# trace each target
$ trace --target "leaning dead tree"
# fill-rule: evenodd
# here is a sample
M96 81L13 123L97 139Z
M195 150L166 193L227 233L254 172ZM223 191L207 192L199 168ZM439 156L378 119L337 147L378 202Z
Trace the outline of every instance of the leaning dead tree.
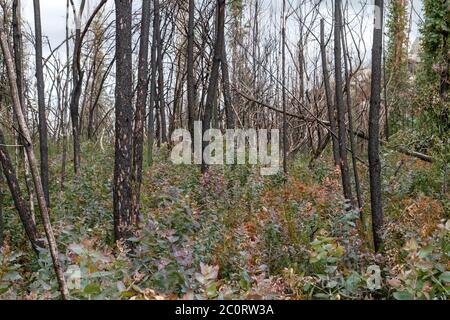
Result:
M52 227L50 221L48 207L42 182L38 167L31 136L22 111L19 94L17 87L17 81L14 66L13 58L9 48L8 40L4 24L4 16L0 16L0 42L7 71L7 75L13 103L13 109L19 125L20 134L23 138L25 143L24 147L29 161L31 173L32 174L42 221L44 228L56 275L59 284L61 295L63 299L68 299L69 297L64 275L63 267L59 258L57 246Z

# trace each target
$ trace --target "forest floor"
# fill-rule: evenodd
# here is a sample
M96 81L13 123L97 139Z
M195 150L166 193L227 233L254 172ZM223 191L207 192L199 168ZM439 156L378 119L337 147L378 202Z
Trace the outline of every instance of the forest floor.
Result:
M76 299L371 299L448 298L450 280L449 263L449 228L448 195L440 195L437 174L431 164L394 153L387 153L383 159L385 230L384 255L374 255L371 246L367 171L363 164L359 167L363 186L364 209L362 225L359 212L350 209L341 196L339 173L324 157L309 169L307 159L300 157L291 162L289 177L280 176L260 177L258 168L247 166L213 167L208 175L202 177L198 168L191 166L176 166L165 160L162 152L156 154L155 165L146 169L141 194L141 224L127 245L114 243L112 237L112 187L113 149L99 150L99 146L85 145L83 149L83 167L81 176L73 178L70 165L64 193L60 191L60 156L52 158L51 215L61 255L67 270L71 298ZM0 299L54 299L59 297L49 254L44 249L38 258L31 250L8 193L5 200L6 244L0 256Z

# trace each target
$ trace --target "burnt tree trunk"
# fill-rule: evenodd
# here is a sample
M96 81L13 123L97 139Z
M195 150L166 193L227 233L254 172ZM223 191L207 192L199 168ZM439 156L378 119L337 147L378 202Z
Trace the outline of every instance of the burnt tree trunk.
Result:
M327 109L330 126L332 133L332 142L334 162L336 166L340 164L339 144L337 138L337 128L335 116L335 109L333 101L328 68L326 53L325 35L324 26L324 21L322 18L320 25L320 39L321 55L322 63L323 77L326 99Z
M195 35L194 31L195 21L195 0L189 0L188 15L189 15L188 28L187 60L186 64L187 70L187 88L188 104L187 108L188 120L188 129L192 138L194 135L194 125L195 117L194 112L196 105L195 79L194 76L194 49Z
M10 51L6 33L5 31L3 17L0 16L0 42L5 62L13 104L14 111L19 125L20 132L25 142L25 147L32 174L41 216L53 263L61 294L63 299L69 299L68 292L64 276L63 268L59 259L58 250L52 227L50 221L48 208L35 154L30 133L27 126L20 102L19 93L17 87L17 82L12 55Z
M212 67L205 105L202 127L202 134L204 135L206 131L210 129L212 117L217 95L219 75L219 70L223 54L224 31L225 21L225 0L217 0L217 10L216 37L214 47ZM206 173L208 167L203 158L202 163L202 173ZM204 151L207 145L204 141L202 150Z
M285 66L286 46L286 0L283 0L282 24L282 28L281 33L282 31L282 101L283 117L282 121L283 131L283 170L286 175L288 171L287 164L288 151L287 126L287 120L286 89L286 77L285 72L286 64Z
M343 94L342 65L341 35L342 23L341 0L335 0L335 24L334 28L335 60L335 80L336 90L335 94L337 110L338 130L339 153L340 157L340 165L343 191L344 197L349 200L352 200L352 195L350 177L347 156L347 132L345 120L346 116Z
M234 129L235 126L234 113L230 85L230 80L228 60L227 58L226 43L227 42L223 41L223 54L221 66L222 70L222 78L223 92L225 109L226 117L226 121L227 129Z
M6 147L4 135L0 128L0 163L13 199L16 208L28 238L29 239L34 250L38 253L38 247L43 247L43 243L38 240L40 238L38 234L35 222L27 204L23 197L18 178L17 178L14 167Z
M381 166L379 154L380 140L379 136L380 127L379 123L380 117L381 95L381 77L382 43L383 7L383 0L375 0L375 6L380 11L375 10L375 14L380 13L375 18L375 25L373 33L372 64L372 74L371 93L369 117L369 139L368 152L369 164L370 186L370 192L373 234L375 251L379 252L381 248L382 242L383 212L382 207L381 180Z
M154 0L154 30L156 43L157 55L158 79L158 100L160 115L160 134L162 143L168 143L167 133L166 114L165 108L164 87L164 78L163 59L163 55L160 25L160 5L159 0Z
M127 236L131 223L131 198L132 188L131 184L132 164L132 136L133 132L132 128L133 114L132 100L133 96L132 79L132 0L115 0L116 14L116 77L115 100L115 157L113 191L114 228L115 240L121 240Z
M156 36L155 21L153 21L153 30L151 50L150 67L151 65L150 88L150 92L149 105L147 125L148 125L148 164L150 167L153 163L153 149L155 136L154 115L156 108L155 97L156 99L156 56L157 52L156 45Z
M36 61L36 71L37 89L38 103L39 125L39 135L40 157L40 169L43 189L48 206L50 202L49 193L49 184L48 161L48 145L47 120L45 102L45 85L43 71L42 42L42 32L40 8L40 0L34 0L35 39ZM20 91L19 93L19 100L20 98Z
M62 145L63 151L62 156L60 186L61 192L63 192L65 187L65 181L67 158L67 126L66 128L67 122L67 113L69 105L69 81L70 73L69 54L69 12L70 0L67 0L66 7L66 57L67 65L65 69L66 71L67 82L65 85L64 103L62 119Z
M352 164L355 186L356 195L358 208L360 211L360 215L361 221L363 218L362 214L363 204L361 190L360 180L358 171L357 162L356 147L355 136L353 132L353 112L352 107L351 84L352 70L351 61L346 42L344 30L342 28L342 44L344 56L345 82L346 99L346 103L348 119L348 129L352 160Z
M142 0L142 11L141 32L138 71L138 79L136 105L135 116L133 140L133 181L132 212L133 222L137 221L139 213L139 208L140 192L142 180L143 151L144 135L144 122L148 92L148 55L150 23L150 16L151 12L150 1L146 0Z
M21 0L14 0L13 5L13 40L14 60L17 77L17 85L19 93L19 98L21 103L22 111L25 115L24 100L24 84L23 61L23 47L21 21ZM20 158L22 158L25 175L25 181L28 193L28 200L31 214L34 220L34 197L33 193L32 180L29 174L29 165L23 147L19 151ZM17 138L18 145L22 145L25 143L19 133Z
M74 51L72 61L72 90L70 102L70 112L72 125L73 147L73 155L74 171L75 175L79 175L80 169L81 156L80 135L79 103L81 94L83 78L83 73L80 69L79 57L77 48L81 45L81 18L84 8L85 0L81 2L80 10L77 14L74 8L75 24L75 38Z

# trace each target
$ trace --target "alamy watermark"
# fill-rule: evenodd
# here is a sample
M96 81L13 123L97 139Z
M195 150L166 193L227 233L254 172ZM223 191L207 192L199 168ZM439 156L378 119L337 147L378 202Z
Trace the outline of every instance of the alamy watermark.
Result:
M278 129L269 130L265 129L229 129L224 133L218 129L209 129L202 135L202 122L198 121L194 123L194 134L193 138L187 129L179 129L175 130L171 138L175 144L171 153L171 159L174 164L200 164L204 163L208 165L232 165L236 164L241 165L248 164L261 166L260 173L265 176L278 174L280 167L280 134ZM205 143L209 143L205 148Z

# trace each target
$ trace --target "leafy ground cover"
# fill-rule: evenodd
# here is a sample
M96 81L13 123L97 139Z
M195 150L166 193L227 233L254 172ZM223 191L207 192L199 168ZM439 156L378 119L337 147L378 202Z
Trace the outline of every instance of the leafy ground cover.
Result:
M82 173L79 178L67 177L65 192L59 192L59 179L52 179L53 194L51 214L62 259L67 269L71 298L76 299L444 299L448 297L450 279L449 264L449 242L448 199L439 196L436 169L431 165L392 153L385 154L383 168L386 224L384 254L375 256L370 245L370 211L366 208L362 211L363 223L358 212L351 209L341 196L339 174L335 168L324 160L310 170L307 159L300 157L292 162L290 176L261 177L258 168L246 166L212 168L208 175L202 176L198 168L190 166L176 166L165 160L164 151L156 155L155 166L146 169L141 196L141 225L126 243L116 245L112 238L112 198L111 187L113 156L110 149L101 152L94 146L85 146ZM0 299L53 299L59 296L48 251L42 250L38 257L33 253L26 239L11 200L5 198L6 244L0 255ZM58 177L60 159L54 158L52 167L54 177ZM364 166L360 166L364 186L368 184ZM364 189L365 203L369 200Z

